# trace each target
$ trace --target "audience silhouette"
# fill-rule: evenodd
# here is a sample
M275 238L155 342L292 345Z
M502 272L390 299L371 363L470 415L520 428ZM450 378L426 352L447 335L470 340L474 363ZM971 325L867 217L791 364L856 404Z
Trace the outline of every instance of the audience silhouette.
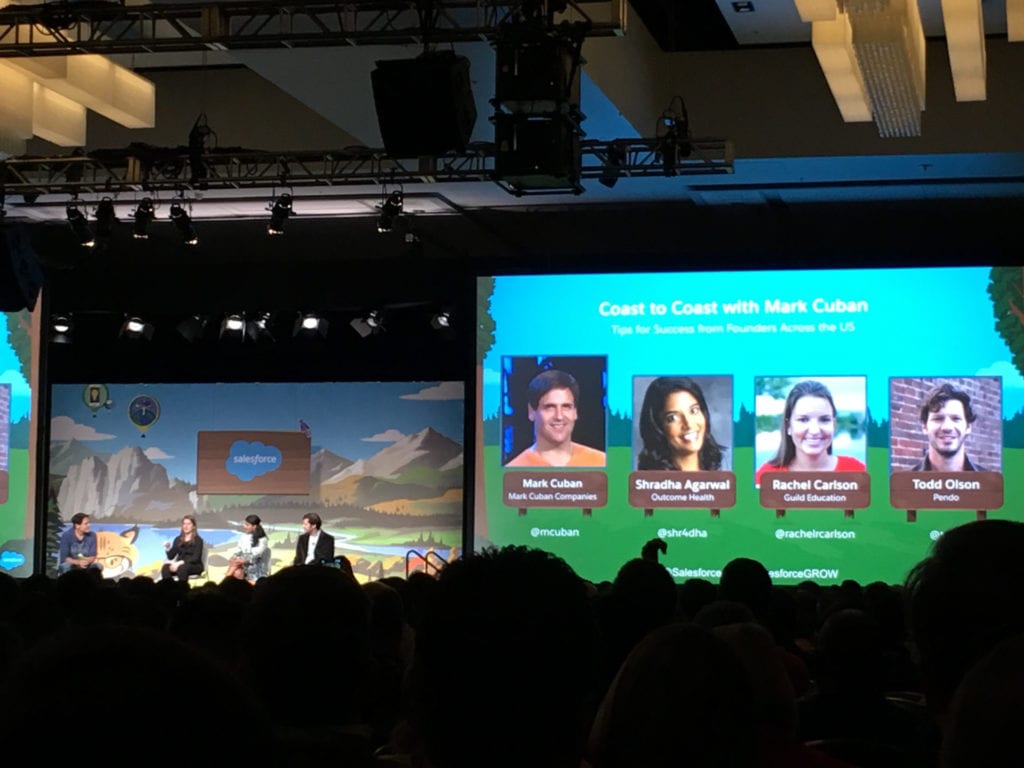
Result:
M677 586L658 558L664 543L653 539L608 582L588 584L557 556L525 547L490 548L447 565L441 572L360 584L349 569L292 567L253 583L233 579L198 586L137 576L113 581L90 569L17 580L0 573L0 743L13 755L15 745L45 743L64 712L89 713L88 758L181 763L181 751L167 745L167 712L189 716L188 746L201 745L201 763L258 761L271 766L362 768L654 768L679 765L731 768L992 768L1016 762L1015 740L1024 720L1024 523L985 519L948 530L902 584L774 585L765 565L743 556L725 563L719 584L693 578ZM111 724L110 755L96 724Z
M417 755L433 768L506 768L578 768L592 711L595 631L585 584L561 559L542 551L515 546L498 550L488 549L473 557L454 562L441 571L429 610L418 629L411 680L412 722Z

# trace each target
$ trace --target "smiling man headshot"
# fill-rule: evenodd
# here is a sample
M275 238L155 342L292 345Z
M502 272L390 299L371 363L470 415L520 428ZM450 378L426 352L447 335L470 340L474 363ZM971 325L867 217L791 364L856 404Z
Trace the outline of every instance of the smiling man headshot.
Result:
M549 369L532 378L527 390L528 418L533 423L534 441L530 446L507 463L507 467L603 467L606 463L606 456L604 452L572 441L572 434L579 415L579 386L575 378L567 372L555 369Z
M917 471L943 471L950 472L973 471L985 471L982 467L970 460L966 452L966 442L977 416L971 406L970 395L945 382L928 392L920 410L921 425L928 441L928 447L924 457L912 470Z

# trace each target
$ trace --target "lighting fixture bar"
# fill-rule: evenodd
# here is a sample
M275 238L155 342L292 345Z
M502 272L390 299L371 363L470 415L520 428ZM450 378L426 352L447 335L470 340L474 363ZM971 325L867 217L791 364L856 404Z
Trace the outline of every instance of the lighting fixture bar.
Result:
M0 57L32 57L79 53L127 53L275 49L320 46L422 44L423 22L417 4L402 0L372 0L368 2L309 2L305 0L244 0L230 3L208 2L127 5L120 3L75 3L10 5L0 10ZM495 40L501 27L510 17L534 4L527 0L435 0L430 36L433 44ZM566 0L563 11L555 15L553 21L584 22L585 34L590 37L623 36L626 30L626 0Z
M351 151L313 151L286 153L252 152L208 154L203 159L209 175L202 181L208 190L230 190L263 186L269 189L286 177L290 187L357 186L377 186L383 177L392 185L411 186L435 183L494 181L494 145L483 145L459 154L445 155L443 163L423 164L419 159L390 159L384 149ZM13 158L0 162L7 192L54 193L136 194L140 187L154 194L161 192L176 194L190 187L188 154L168 155L158 163L139 158L129 149L105 151L102 159L76 155L46 158ZM732 174L735 153L729 140L709 138L689 138L690 154L677 159L674 176L696 176ZM662 177L665 171L658 138L613 139L622 154L621 177ZM585 140L580 142L582 179L599 179L606 173L609 140Z

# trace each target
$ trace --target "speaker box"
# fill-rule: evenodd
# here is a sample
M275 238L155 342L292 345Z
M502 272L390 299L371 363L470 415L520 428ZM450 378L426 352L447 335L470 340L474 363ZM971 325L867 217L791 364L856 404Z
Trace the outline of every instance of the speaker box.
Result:
M0 226L0 311L12 312L24 309L33 310L44 278L31 245L29 234L26 228L16 225Z
M472 134L477 115L470 79L470 61L465 57L447 51L426 53L414 59L378 61L371 77L376 112L383 142L388 155L395 157L438 156L450 151L464 151Z
M495 178L506 183L517 193L545 190L568 190L578 193L583 190L579 183L582 163L579 126L569 117L558 113L545 115L507 114L499 113L494 116L496 152L494 174Z
M543 35L523 39L513 34L499 40L496 50L496 78L494 102L507 111L531 113L565 112L580 106L580 73L577 49L571 40Z

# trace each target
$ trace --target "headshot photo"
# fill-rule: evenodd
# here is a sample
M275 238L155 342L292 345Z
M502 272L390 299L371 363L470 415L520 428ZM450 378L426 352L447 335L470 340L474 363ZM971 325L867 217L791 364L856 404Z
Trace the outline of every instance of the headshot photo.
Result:
M542 357L503 357L501 446L503 466L514 468L576 467L604 467L606 463L606 402L607 358L594 356Z
M866 403L866 378L862 376L841 377L830 376L810 378L790 377L759 377L755 379L755 484L759 485L763 473L769 471L865 471L867 454Z
M1001 380L997 377L962 377L958 378L909 377L890 379L890 471L939 471L946 472L1001 471L1002 421Z
M634 376L633 381L633 466L636 470L711 471L732 470L733 387L732 376Z

